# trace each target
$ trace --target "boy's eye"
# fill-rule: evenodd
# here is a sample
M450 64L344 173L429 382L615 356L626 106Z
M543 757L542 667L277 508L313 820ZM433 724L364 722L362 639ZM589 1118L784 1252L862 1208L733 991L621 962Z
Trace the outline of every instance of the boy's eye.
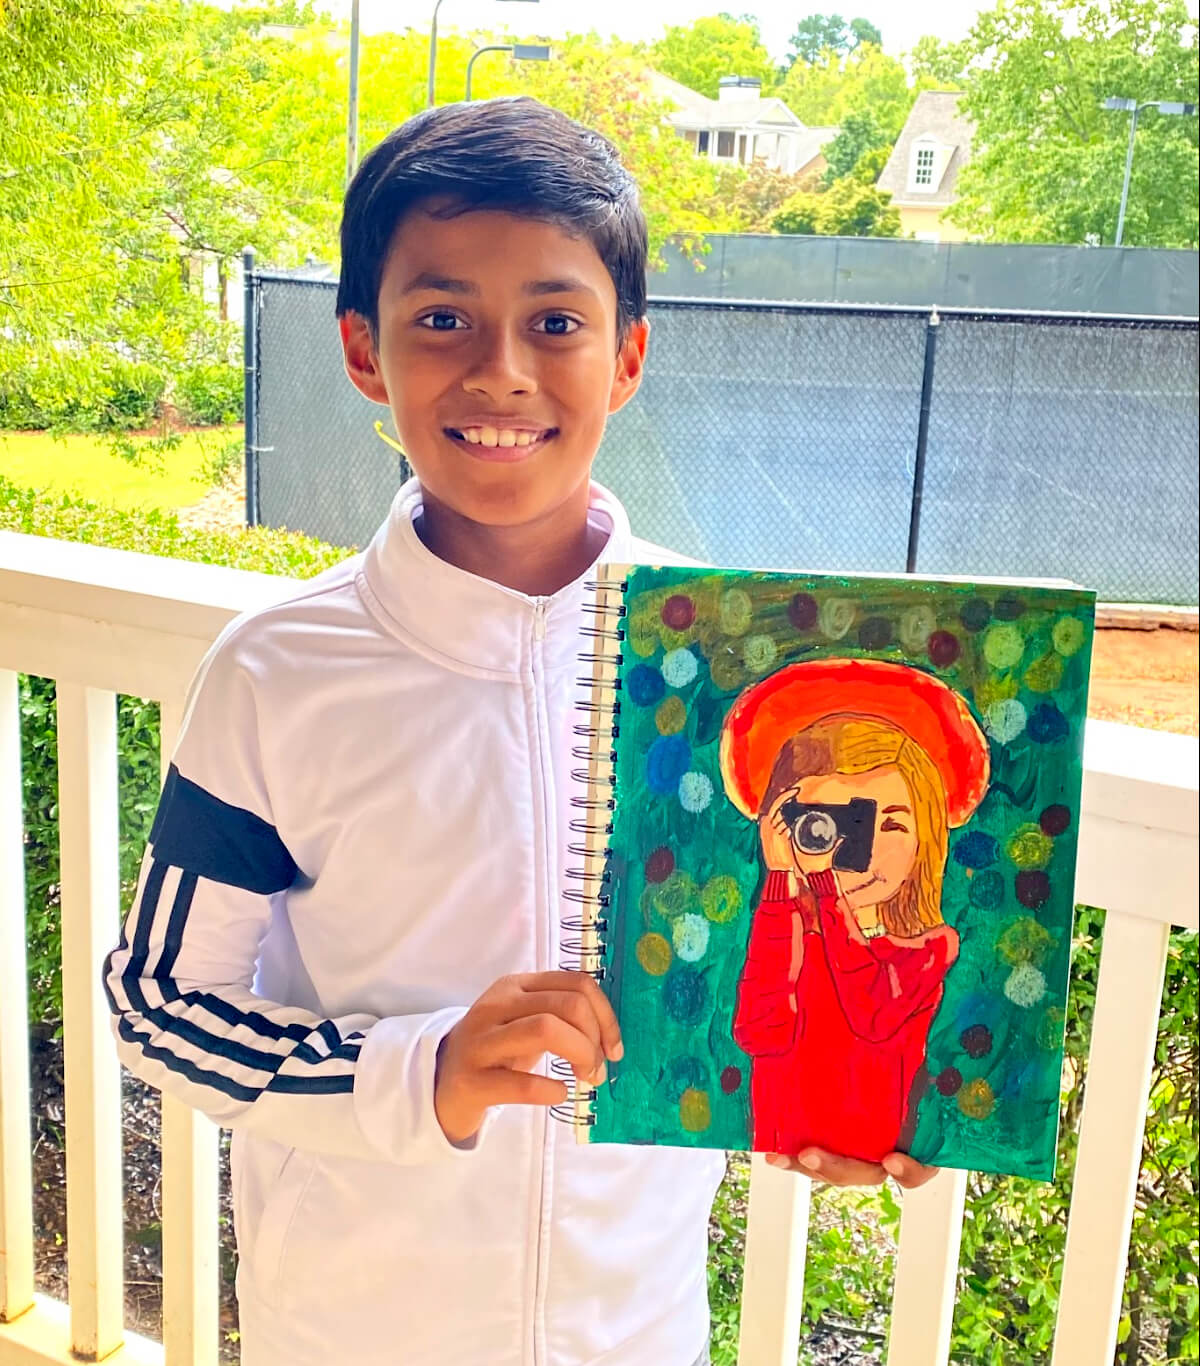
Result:
M430 330L448 331L457 330L457 324L461 321L456 314L440 311L426 315L419 320L420 324Z
M569 335L574 331L578 329L580 325L576 320L564 315L550 315L540 320L546 334L557 336Z

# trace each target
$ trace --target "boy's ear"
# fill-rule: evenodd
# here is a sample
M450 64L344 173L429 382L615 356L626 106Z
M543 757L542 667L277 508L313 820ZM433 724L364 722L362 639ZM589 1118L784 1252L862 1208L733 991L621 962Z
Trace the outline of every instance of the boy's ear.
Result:
M650 325L649 320L644 317L629 326L628 333L618 352L617 366L610 395L609 413L615 413L633 397L640 385L644 369L646 351Z
M338 320L346 372L352 383L365 397L379 404L389 405L389 397L382 376L382 370L366 319L360 314L349 312Z

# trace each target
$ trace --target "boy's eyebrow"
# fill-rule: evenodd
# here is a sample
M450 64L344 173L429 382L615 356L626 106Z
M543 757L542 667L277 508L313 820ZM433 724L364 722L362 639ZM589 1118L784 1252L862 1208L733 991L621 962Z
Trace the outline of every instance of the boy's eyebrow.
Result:
M481 293L478 285L468 280L440 275L434 272L423 271L412 278L403 288L402 295L425 291L457 294L476 297ZM574 277L530 281L523 286L522 292L531 296L538 296L563 293L595 293L593 289L583 281Z

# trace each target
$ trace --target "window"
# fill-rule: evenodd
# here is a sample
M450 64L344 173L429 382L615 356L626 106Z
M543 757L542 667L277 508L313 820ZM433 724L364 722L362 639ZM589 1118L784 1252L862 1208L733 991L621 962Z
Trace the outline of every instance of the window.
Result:
M716 153L718 157L733 158L735 149L735 133L731 130L718 131Z
M914 184L919 187L931 187L933 183L933 177L935 153L934 148L930 146L919 146L916 150L916 158L914 180Z
M698 143L697 150L700 155L707 155L709 151L710 135L709 130L703 130L698 133Z

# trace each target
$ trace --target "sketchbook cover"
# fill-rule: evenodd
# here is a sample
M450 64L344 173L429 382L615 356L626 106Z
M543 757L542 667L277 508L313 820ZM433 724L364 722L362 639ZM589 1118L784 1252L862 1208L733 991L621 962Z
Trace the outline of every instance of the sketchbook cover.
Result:
M611 704L611 785L597 951L626 1049L590 1105L588 1140L794 1152L809 1144L873 1160L896 1148L930 1164L1051 1179L1054 1170L1094 594L1070 587L627 566L607 569L613 686L592 689L594 716Z

